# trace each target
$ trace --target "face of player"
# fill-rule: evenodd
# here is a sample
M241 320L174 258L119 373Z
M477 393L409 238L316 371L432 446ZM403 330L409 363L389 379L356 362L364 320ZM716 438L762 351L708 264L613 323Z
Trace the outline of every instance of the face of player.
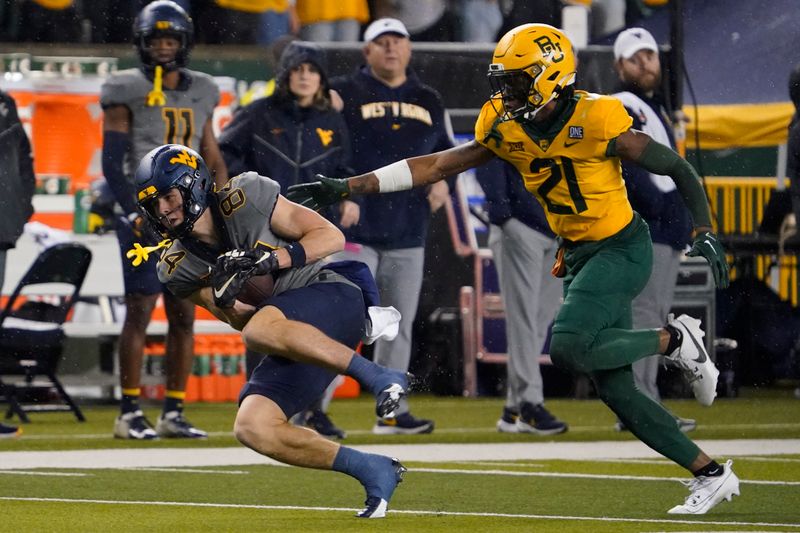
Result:
M617 68L620 79L625 83L635 85L645 92L652 92L659 88L661 81L661 68L659 54L651 50L641 49L628 59L622 59L617 63Z
M183 201L183 197L178 188L173 188L157 198L157 203L155 207L157 216L159 220L164 227L170 229L175 229L184 222Z
M300 107L309 107L313 102L315 96L320 89L322 77L317 67L310 63L302 63L290 72L289 79L289 90L295 97Z
M169 36L158 36L150 39L149 42L150 55L156 63L163 65L169 63L175 59L177 53L181 46L181 42L178 38Z
M373 73L380 78L390 80L399 77L404 76L411 57L411 40L398 34L387 33L380 36L367 44L364 50L365 58Z
M505 76L500 79L500 89L504 107L507 113L515 111L524 105L528 101L533 81L526 73L520 72Z

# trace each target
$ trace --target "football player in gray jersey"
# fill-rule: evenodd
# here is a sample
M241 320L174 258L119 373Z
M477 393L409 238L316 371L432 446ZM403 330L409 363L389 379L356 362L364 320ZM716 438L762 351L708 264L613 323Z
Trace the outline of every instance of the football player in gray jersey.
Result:
M212 128L212 113L219 100L219 90L211 76L185 68L193 40L192 21L183 9L172 1L160 0L149 4L140 12L134 24L135 43L140 55L141 68L122 71L111 76L101 88L101 104L104 111L103 172L125 216L118 225L117 234L123 255L135 241L143 240L143 223L137 212L134 189L128 173L149 150L168 142L178 142L198 148L209 162L219 183L226 182L227 174ZM194 303L177 298L165 291L157 276L155 259L134 270L123 256L126 314L119 342L120 378L122 391L121 412L115 423L114 434L117 438L154 439L160 437L205 438L207 434L191 425L182 414L186 384L193 360ZM162 292L168 323L166 342L166 395L163 410L154 429L139 407L141 369L146 329L158 297Z
M366 265L352 261L322 264L319 260L344 248L344 236L338 228L321 216L282 197L279 183L250 171L233 178L219 191L213 191L213 180L200 154L181 145L165 145L146 154L135 175L138 206L143 216L165 239L155 246L135 248L134 264L163 247L158 266L159 277L177 297L186 297L241 331L247 349L266 354L241 391L234 432L239 441L259 453L291 465L340 471L359 479L367 493L366 507L358 516L375 518L384 516L389 501L405 469L396 459L357 451L289 423L289 418L316 401L338 373L352 376L376 396L377 416L393 416L406 392L409 380L403 372L382 367L353 352L364 335L370 341L398 326L396 310L377 307L377 287ZM396 318L381 325L381 310Z

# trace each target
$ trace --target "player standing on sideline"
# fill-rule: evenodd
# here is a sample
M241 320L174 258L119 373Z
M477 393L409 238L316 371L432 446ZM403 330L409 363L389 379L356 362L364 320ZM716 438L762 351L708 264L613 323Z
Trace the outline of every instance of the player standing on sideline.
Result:
M562 288L561 280L552 276L546 267L558 248L558 243L548 224L542 206L526 191L519 172L511 165L498 159L476 169L475 175L485 194L487 212L490 222L489 244L498 277L505 310L505 327L508 353L506 399L502 414L496 425L497 431L509 433L530 433L544 436L565 433L569 426L551 414L544 405L544 388L539 359L545 344L549 327L559 307Z
M165 142L178 142L198 148L206 157L218 183L225 183L227 174L212 128L212 113L219 100L219 90L212 78L206 74L186 69L193 40L193 23L184 10L172 1L160 0L149 4L140 12L134 23L134 40L142 63L141 68L125 70L112 75L101 88L101 104L104 111L103 172L126 216L118 225L117 233L123 258L126 315L119 341L120 377L122 391L121 412L115 423L114 434L117 438L154 439L158 437L205 438L207 434L191 425L182 414L186 383L193 363L193 337L194 303L172 296L157 279L156 257L140 268L133 269L125 255L135 241L141 241L146 232L136 208L135 190L127 175L147 152ZM146 329L159 294L163 294L168 324L166 339L166 396L163 409L154 430L139 406L141 371Z
M667 176L654 174L629 161L623 161L623 176L631 206L647 222L653 242L653 263L652 272L646 286L633 301L633 327L638 329L659 327L672 306L681 258L691 239L692 223L690 215L673 180ZM675 149L673 128L660 91L662 74L657 42L647 30L640 28L630 28L620 33L614 43L615 69L622 85L620 91L612 95L621 100L633 122L632 127L649 135L653 141ZM660 401L657 379L663 356L657 354L633 362L634 381L639 389L655 401ZM696 420L676 417L677 426L685 433L696 428ZM619 419L614 427L619 431L628 429Z
M377 287L365 264L349 261L323 264L318 260L342 249L345 237L334 225L316 213L292 203L281 196L279 183L250 171L234 177L218 192L212 192L212 179L202 158L195 151L179 145L166 145L147 153L135 174L139 209L152 226L172 240L147 249L148 253L166 245L158 265L159 278L179 297L187 297L241 331L247 349L266 354L240 393L240 405L234 428L235 437L251 449L287 464L343 472L359 480L367 491L366 507L358 516L369 518L384 517L389 500L405 469L396 459L361 452L337 444L308 429L291 425L288 419L318 399L338 373L352 376L376 396L376 415L389 418L396 411L408 385L405 372L383 368L353 352L365 333L370 341L381 335L389 324L380 325L377 317L386 310L376 307ZM250 291L250 279L258 280L259 294Z
M621 173L620 159L632 160L651 172L672 176L696 224L693 245L687 255L707 258L718 287L727 287L729 274L724 251L713 231L707 201L696 171L674 151L631 127L631 119L618 99L573 89L577 65L571 42L559 29L543 24L526 24L510 30L496 45L488 76L495 90L477 120L474 140L449 150L399 161L362 175L343 180L323 178L319 182L294 186L287 195L298 203L317 208L353 194L382 193L428 185L498 157L512 163L522 175L527 187L544 206L551 229L563 240L553 272L564 277L564 301L553 326L550 354L555 365L590 376L601 398L641 441L694 474L685 502L668 510L675 514L703 514L723 500L739 494L739 481L728 462L720 466L678 429L672 414L642 393L634 386L631 363L654 353L664 354L683 368L700 404L711 405L715 397L718 372L703 346L699 321L683 314L660 329L632 330L631 302L648 282L652 264L652 243L646 223L630 207Z

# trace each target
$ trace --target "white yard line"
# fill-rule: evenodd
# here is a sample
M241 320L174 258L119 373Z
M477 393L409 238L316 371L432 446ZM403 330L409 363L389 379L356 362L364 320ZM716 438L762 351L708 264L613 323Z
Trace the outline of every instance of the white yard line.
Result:
M81 477L90 476L94 474L80 473L50 472L42 471L35 471L13 470L0 470L0 475L18 475L41 476L66 477Z
M522 514L500 513L456 512L421 510L405 510L391 509L388 514L479 517L506 518L527 520L590 521L662 524L688 524L751 527L763 527L800 529L800 524L759 522L729 521L695 520L628 518L602 516L598 517L586 516ZM0 497L0 501L37 502L50 503L65 503L74 504L78 503L116 505L162 506L216 508L251 509L260 510L289 510L356 513L361 509L332 507L280 506L264 505L185 502L139 501L84 499L50 498Z
M223 448L154 448L0 452L0 469L65 468L75 469L148 467L153 468L182 468L271 464L280 464L243 447ZM662 457L639 441L557 442L538 442L475 444L410 444L353 446L360 450L399 458L407 462L506 461L559 459L570 460L623 459L651 459ZM724 458L735 456L758 456L800 453L800 439L744 439L740 440L715 440L697 441L698 446L713 457Z

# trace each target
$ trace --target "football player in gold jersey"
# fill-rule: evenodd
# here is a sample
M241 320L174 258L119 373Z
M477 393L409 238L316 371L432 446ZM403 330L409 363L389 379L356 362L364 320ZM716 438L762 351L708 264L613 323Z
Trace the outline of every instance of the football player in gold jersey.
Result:
M647 283L652 266L652 245L647 224L631 209L621 171L621 159L631 160L653 173L671 176L694 219L694 237L689 256L702 256L709 262L717 287L728 286L728 268L724 251L713 231L707 199L694 168L674 151L631 127L632 121L619 99L573 89L577 63L571 43L559 29L543 24L526 24L510 30L497 44L488 74L495 90L480 112L472 142L433 154L406 159L345 181L321 177L319 182L294 186L287 195L294 201L316 209L353 194L388 192L428 185L498 157L514 165L522 175L527 189L542 203L549 223L562 242L553 272L564 280L564 302L553 324L550 355L555 365L591 377L600 397L642 442L695 474L686 501L668 511L677 514L703 514L720 502L739 494L739 483L729 461L720 466L679 430L671 414L635 388L630 364L653 353L662 353L682 367L699 403L710 406L716 395L717 370L703 346L700 321L685 315L669 317L663 329L632 330L632 301Z

